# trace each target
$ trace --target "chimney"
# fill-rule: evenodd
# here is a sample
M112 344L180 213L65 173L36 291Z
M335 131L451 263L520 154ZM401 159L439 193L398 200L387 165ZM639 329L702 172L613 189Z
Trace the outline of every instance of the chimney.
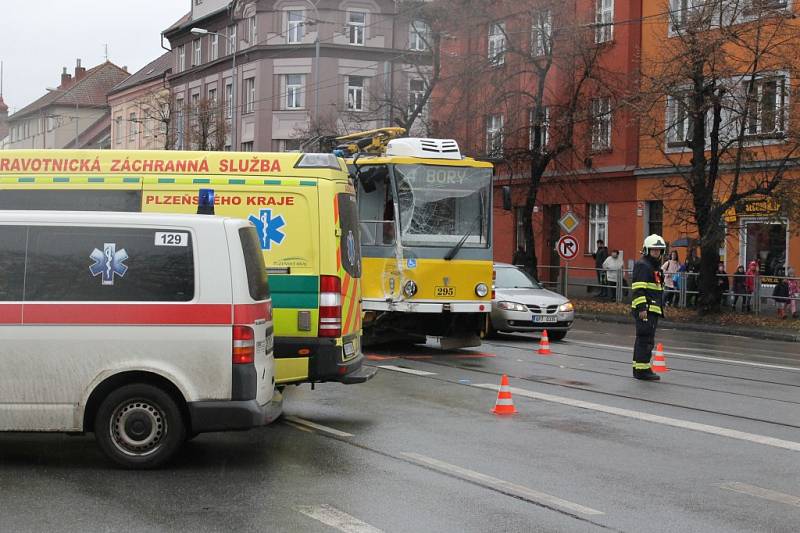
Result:
M86 70L85 68L81 66L81 59L77 59L76 63L75 72L74 70L75 82L76 82L80 81L85 75Z
M64 66L61 76L61 82L59 87L61 88L65 88L71 84L72 80L72 76L67 72L67 68L65 67Z

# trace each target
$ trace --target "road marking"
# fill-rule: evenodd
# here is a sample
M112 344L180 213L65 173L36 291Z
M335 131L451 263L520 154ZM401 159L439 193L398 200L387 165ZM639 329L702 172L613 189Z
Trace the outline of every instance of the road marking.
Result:
M789 505L796 507L800 507L800 497L743 483L736 482L732 482L719 485L720 488L726 490L744 494L759 498Z
M381 530L327 504L322 505L296 506L295 510L311 518L329 526L342 532L349 533L383 533Z
M753 362L741 360L724 358L694 355L680 352L664 351L665 355L684 358L716 362L737 364L762 368L800 372L800 368L796 367ZM597 343L593 343L581 341L571 340L570 343L589 347L594 347L609 348L624 351L630 351L631 347ZM571 355L569 354L560 354L563 355Z
M315 432L309 428L305 427L293 422L287 421L289 420L284 420L284 423L294 428L304 432L313 434Z
M401 367L393 365L378 365L377 364L378 368L420 376L429 376L436 375L436 373L419 370Z
M335 436L340 437L352 437L355 435L332 428L303 419L293 416L285 416L284 419L289 422Z
M671 426L751 442L794 451L800 451L800 442L790 441L775 438L726 428L699 423L637 411L609 406L565 397L535 392L514 387L510 387L513 394L529 398L616 415L639 420ZM493 384L474 384L475 387L497 391L500 386Z
M515 497L550 508L559 508L574 513L588 515L602 515L606 513L588 507L519 485L441 461L422 455L414 453L400 453L401 456L421 466L427 467L483 486L504 494Z

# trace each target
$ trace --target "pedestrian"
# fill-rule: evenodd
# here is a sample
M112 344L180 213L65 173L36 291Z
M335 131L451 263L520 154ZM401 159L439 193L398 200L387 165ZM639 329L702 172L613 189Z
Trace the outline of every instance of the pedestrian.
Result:
M745 295L747 312L751 312L751 306L753 297L755 290L755 278L759 271L759 266L756 261L752 261L748 264L748 268L746 274L746 297Z
M789 301L789 287L786 278L779 278L773 290L773 294L772 295L777 307L777 317L783 319L787 319L786 311Z
M686 298L687 302L687 307L693 307L695 306L699 296L699 284L700 258L697 257L695 248L690 248L686 261L686 288L687 294Z
M608 288L608 295L611 300L616 300L616 288L619 280L621 283L622 270L624 265L623 260L620 256L619 250L612 250L610 256L606 258L603 264L603 269Z
M519 246L515 253L513 255L512 264L516 266L524 266L526 257L525 251L523 247Z
M746 281L746 273L743 265L739 265L733 277L732 310L736 310L737 302L741 296L742 302L742 311L744 311L747 303L747 298L746 294L747 290Z
M655 344L655 336L659 318L664 315L663 306L663 292L664 282L661 268L663 255L666 249L666 244L661 236L653 234L647 237L643 242L642 256L636 263L633 270L632 281L633 298L632 303L632 314L635 320L636 328L636 337L633 354L633 377L641 380L656 381L661 378L652 371L651 363L652 351Z
M724 263L720 260L717 273L717 283L716 287L717 293L717 300L721 306L727 304L727 297L730 287L730 282L727 273L726 274Z
M795 269L789 266L787 269L788 282L790 301L790 307L792 318L797 320L798 316L797 308L798 306L798 299L800 299L800 281L795 276Z
M597 279L599 287L599 295L601 298L606 296L606 289L604 275L603 264L608 256L608 249L602 239L598 239L596 243L596 251L591 255L594 259Z
M679 272L681 265L679 259L678 251L674 250L669 253L669 259L662 265L662 269L664 276L666 295L666 300L665 304L671 307L679 289L680 276Z

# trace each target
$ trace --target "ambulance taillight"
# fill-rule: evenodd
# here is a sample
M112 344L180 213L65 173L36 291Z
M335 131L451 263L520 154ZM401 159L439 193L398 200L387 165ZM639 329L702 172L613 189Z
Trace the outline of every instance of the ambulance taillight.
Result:
M342 325L342 306L341 283L339 276L330 276L322 275L320 279L319 331L319 337L340 337Z
M250 364L254 362L255 358L255 339L254 330L249 326L233 326L232 357L233 364Z

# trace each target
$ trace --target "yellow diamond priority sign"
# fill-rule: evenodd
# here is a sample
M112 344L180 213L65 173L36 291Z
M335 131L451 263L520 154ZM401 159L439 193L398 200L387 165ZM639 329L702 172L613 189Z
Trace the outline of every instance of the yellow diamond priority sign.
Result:
M558 220L559 227L560 226L566 234L570 234L577 229L580 223L580 219L575 215L574 215L572 211L568 211L562 218Z

